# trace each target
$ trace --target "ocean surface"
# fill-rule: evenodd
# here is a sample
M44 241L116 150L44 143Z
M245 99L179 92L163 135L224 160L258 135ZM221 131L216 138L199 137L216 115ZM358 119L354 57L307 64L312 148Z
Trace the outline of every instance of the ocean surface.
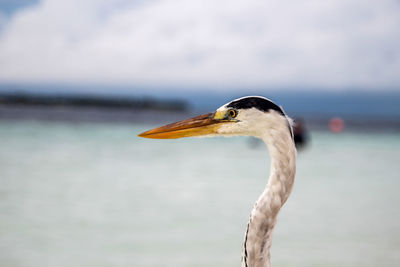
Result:
M0 267L34 267L171 266L213 266L217 267L240 266L241 248L247 221L254 202L266 184L269 170L269 159L266 147L247 138L209 138L166 140L139 139L137 134L156 125L142 124L129 124L22 121L0 120ZM293 193L281 211L272 244L272 266L336 266L386 266L400 266L400 134L391 132L345 132L338 134L313 130L309 146L298 153L298 169Z

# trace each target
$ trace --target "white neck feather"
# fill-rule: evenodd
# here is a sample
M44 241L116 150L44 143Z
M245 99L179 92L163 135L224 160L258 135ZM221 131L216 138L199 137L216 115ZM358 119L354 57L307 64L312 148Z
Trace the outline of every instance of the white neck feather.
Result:
M261 137L268 147L271 159L270 175L267 186L255 204L250 217L248 224L243 247L242 260L242 267L270 267L270 250L273 230L275 225L278 212L290 195L294 181L296 166L296 151L291 133L288 129L287 124L278 123L270 128Z

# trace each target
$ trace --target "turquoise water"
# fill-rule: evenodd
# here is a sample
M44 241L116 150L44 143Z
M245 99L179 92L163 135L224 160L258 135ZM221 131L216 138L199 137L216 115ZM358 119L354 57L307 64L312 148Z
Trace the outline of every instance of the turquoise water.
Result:
M268 152L263 146L254 147L248 138L229 138L162 140L139 139L135 135L153 125L80 124L0 121L0 266L58 266L240 266L241 245L247 220L253 203L262 191L268 176ZM322 132L313 132L311 146L298 154L298 172L293 193L280 213L272 247L272 264L278 266L400 266L400 135L391 133L345 133L338 135Z

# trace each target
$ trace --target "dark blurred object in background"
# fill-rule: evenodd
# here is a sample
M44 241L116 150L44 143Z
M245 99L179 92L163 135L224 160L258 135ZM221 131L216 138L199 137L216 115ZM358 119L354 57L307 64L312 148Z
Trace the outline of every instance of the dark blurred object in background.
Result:
M306 129L304 120L301 118L295 118L294 121L293 129L294 137L295 144L297 149L301 149L305 147L307 144L309 140L309 135L307 129Z

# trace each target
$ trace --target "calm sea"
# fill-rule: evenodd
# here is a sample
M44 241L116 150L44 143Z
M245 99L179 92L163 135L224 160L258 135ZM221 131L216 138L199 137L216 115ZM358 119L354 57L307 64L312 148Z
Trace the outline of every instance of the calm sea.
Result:
M140 139L135 135L155 125L133 124L77 123L9 121L2 120L0 126L0 267L148 266L240 266L241 247L245 229L252 205L266 184L269 168L269 160L266 148L262 145L257 146L249 138L229 138L162 140ZM298 153L298 172L293 193L280 213L272 247L272 262L274 266L386 266L400 266L400 135L395 133L357 133L345 132L338 134L319 131L311 133L311 145Z

